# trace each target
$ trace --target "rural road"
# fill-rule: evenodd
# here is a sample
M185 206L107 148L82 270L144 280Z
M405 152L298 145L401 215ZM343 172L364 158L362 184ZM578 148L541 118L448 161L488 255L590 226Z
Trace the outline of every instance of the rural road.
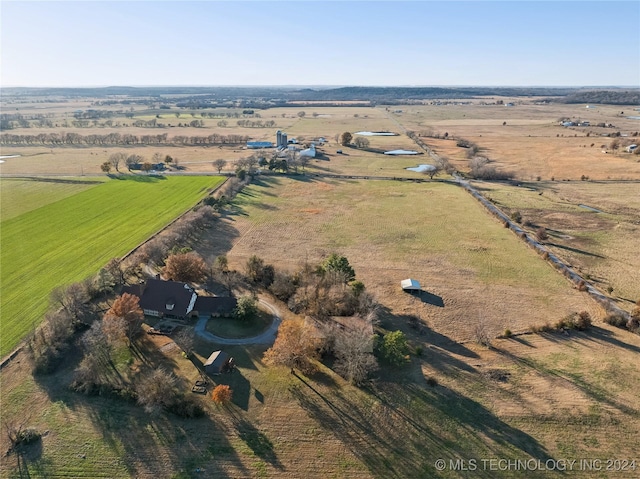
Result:
M275 340L280 323L282 319L277 309L272 305L261 299L258 300L260 304L272 312L274 318L272 323L266 331L256 336L247 338L233 339L224 338L214 335L206 330L206 324L209 319L208 317L200 317L195 326L195 334L204 340L215 343L225 345L265 344L272 344Z

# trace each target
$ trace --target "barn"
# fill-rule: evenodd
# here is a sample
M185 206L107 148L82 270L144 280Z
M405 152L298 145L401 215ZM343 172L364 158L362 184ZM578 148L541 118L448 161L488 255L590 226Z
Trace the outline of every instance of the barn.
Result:
M234 366L234 360L229 354L219 350L212 353L204 364L204 368L206 373L210 375L218 375L232 370Z

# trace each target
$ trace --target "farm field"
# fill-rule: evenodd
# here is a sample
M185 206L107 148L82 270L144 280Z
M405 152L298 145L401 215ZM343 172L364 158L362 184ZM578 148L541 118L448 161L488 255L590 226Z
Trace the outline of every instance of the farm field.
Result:
M2 371L4 415L31 417L30 425L46 432L40 448L22 456L19 466L14 454L0 465L3 477L19 477L19 471L34 477L196 478L204 474L224 478L282 477L429 478L468 478L469 471L455 470L448 461L475 459L479 466L473 478L521 478L524 471L485 469L481 460L636 459L639 414L636 394L640 375L635 359L640 349L640 336L600 323L600 309L490 216L463 190L445 183L406 184L401 182L336 180L312 181L268 177L246 188L238 198L236 209L193 245L209 258L227 253L231 266L240 269L250 254L257 254L278 268L296 268L302 261L316 262L334 250L346 255L369 290L374 292L383 306L382 329L405 331L413 348L423 348L400 370L384 366L367 388L354 388L323 364L314 376L291 375L288 369L266 367L262 361L263 346L223 346L238 362L234 373L213 378L214 384L229 384L235 392L230 407L217 407L206 397L201 398L208 415L198 420L180 420L171 415L149 415L139 407L120 400L74 393L66 387L80 358L72 357L54 376L31 377L25 360L14 361ZM475 344L472 330L481 320L494 336L507 327L521 333L529 324L555 320L575 310L588 310L596 323L589 333L522 335L509 339L494 339L490 350ZM131 373L162 364L187 383L199 377L194 365L185 359L169 337L144 337L138 349L154 361L143 365L140 357L123 357L118 365ZM607 471L528 470L525 477L611 477ZM399 292L399 281L407 276L418 277L426 291L421 298ZM218 345L199 342L194 363L202 363ZM419 329L408 327L408 315L420 316ZM446 461L445 471L435 468L438 458Z
M1 179L0 200L0 218L4 221L46 205L74 195L78 193L107 181L107 178L71 178L65 179L27 178L21 179L17 178L9 179Z
M530 221L533 226L529 228L533 233L539 227L545 227L550 237L546 244L557 255L565 260L584 275L588 275L597 287L604 293L609 286L613 288L612 297L617 300L619 306L630 311L640 294L640 262L638 254L638 236L640 232L640 182L602 182L594 181L560 182L537 181L516 186L485 182L473 182L475 186L507 213L519 211L524 221Z
M603 154L603 146L607 148L613 139L601 136L619 131L626 136L619 139L629 144L635 141L634 133L640 132L640 121L626 118L633 108L629 106L598 105L594 108L586 109L584 104L557 104L537 105L527 101L518 101L512 108L494 104L442 105L409 106L393 116L405 128L419 133L440 135L449 134L450 140L423 138L426 143L453 160L459 171L468 171L465 149L455 147L455 137L462 138L475 142L480 148L480 154L487 156L501 169L514 172L517 179L527 181L534 180L539 176L546 180L580 179L582 175L599 180L640 179L640 163L637 156L622 152ZM574 121L587 120L593 126L564 128L557 123L560 118L569 118ZM602 128L595 126L599 123L611 124L615 127Z
M487 213L472 197L454 185L432 182L419 184L388 181L324 180L264 178L250 186L237 197L237 213L225 220L209 241L205 241L199 246L211 259L218 254L226 253L231 264L240 270L251 255L259 254L266 262L293 270L306 260L313 263L335 251L345 255L354 267L357 275L383 302L391 314L416 314L440 332L457 341L473 340L475 327L483 323L494 337L506 330L522 332L532 325L557 320L574 311L588 310L594 317L599 315L598 309L585 295L574 290L566 280ZM398 283L408 277L418 279L429 294L422 301L401 291ZM227 245L231 238L232 246L228 251L220 251L220 245Z
M456 147L453 138L462 137L479 144L482 154L491 159L498 168L514 172L517 179L528 181L541 177L546 180L580 179L583 175L597 180L640 179L640 163L637 156L620 151L603 153L612 140L602 136L620 131L624 136L619 139L624 144L634 141L632 135L640 130L640 121L627 118L633 107L597 105L587 110L583 104L535 104L533 100L502 98L503 103L514 102L513 108L494 104L498 98L488 97L463 104L421 105L409 105L396 109L392 107L337 107L317 106L271 108L259 111L260 117L251 120L276 122L273 128L249 128L236 126L237 119L229 118L227 127L218 127L219 118L202 118L199 112L153 110L138 108L133 111L133 118L119 118L123 126L109 127L64 128L64 130L82 135L115 133L141 135L158 134L196 136L240 134L259 140L274 141L277 128L306 143L323 136L328 141L320 150L326 155L310 164L318 170L342 174L408 174L403 168L427 159L424 155L396 158L397 168L383 155L337 145L336 136L346 132L390 130L401 134L403 128L427 135L448 133L450 140L422 137L438 153L448 157L459 171L468 171L468 162L465 149ZM34 146L3 146L0 154L23 154L21 158L10 159L0 166L1 174L99 174L101 165L115 150L150 158L157 152L174 156L189 171L214 172L211 161L222 158L229 162L224 171L233 171L235 161L254 152L241 145L218 147L167 146L87 147L42 147ZM163 122L189 121L195 118L204 121L203 128L183 127L145 128L130 126L134 120L155 118L154 112L158 114ZM389 149L416 149L416 144L404 135L394 137L368 137L372 148ZM32 128L15 128L11 133L32 135L56 132L61 128ZM557 123L560 118L590 121L592 126L564 128ZM37 114L42 107L26 104L20 108L25 113ZM58 108L53 107L58 122L67 118ZM596 127L598 123L613 124L607 128ZM336 149L343 149L346 155L336 155Z
M121 256L203 198L209 190L222 182L220 177L180 177L172 178L133 176L126 176L121 180L111 180L63 198L41 196L42 191L46 191L50 181L41 181L41 191L30 196L36 201L42 201L42 206L4 220L1 224L2 260L1 282L2 296L2 333L1 354L7 354L29 330L38 324L48 305L49 294L53 288L83 279L95 273L113 257ZM22 180L2 179L2 190L8 184L7 192L18 191L28 183ZM3 207L15 212L10 199ZM69 186L73 180L62 180L62 185ZM81 189L87 186L84 180L80 180Z

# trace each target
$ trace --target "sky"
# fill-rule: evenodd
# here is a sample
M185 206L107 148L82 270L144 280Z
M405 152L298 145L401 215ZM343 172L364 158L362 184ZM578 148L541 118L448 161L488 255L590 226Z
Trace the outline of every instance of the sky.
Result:
M41 2L1 0L0 5L0 87L163 86L253 86L257 85L340 86L640 86L640 1L620 1L406 1L232 1L173 1Z

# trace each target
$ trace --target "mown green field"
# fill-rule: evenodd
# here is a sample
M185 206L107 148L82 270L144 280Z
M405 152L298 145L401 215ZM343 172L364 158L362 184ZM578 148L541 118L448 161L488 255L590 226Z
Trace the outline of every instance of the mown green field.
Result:
M73 178L65 179L35 178L4 178L0 180L0 220L5 221L27 212L76 194L80 192L103 183L108 178Z
M39 322L48 305L48 296L55 287L84 279L106 264L110 258L122 255L155 232L206 195L207 191L221 183L222 177L177 177L167 178L145 177L128 177L128 180L113 180L5 220L1 224L0 240L2 245L2 257L0 283L2 294L0 354L6 354ZM39 201L44 202L45 198L41 196Z

